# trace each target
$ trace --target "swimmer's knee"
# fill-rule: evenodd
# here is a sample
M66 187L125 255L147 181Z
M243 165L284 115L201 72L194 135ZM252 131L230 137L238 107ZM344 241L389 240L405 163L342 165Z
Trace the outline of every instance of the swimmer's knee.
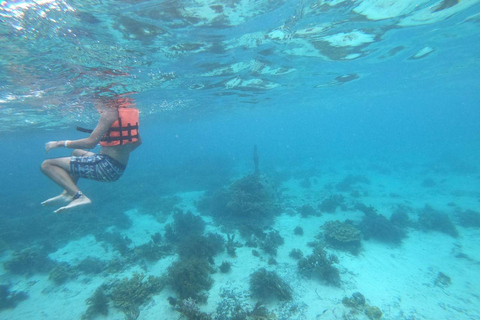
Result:
M43 173L47 173L45 172L49 171L49 167L51 166L51 162L48 158L47 160L44 160L41 165L40 168Z
M86 152L83 150L79 149L75 149L72 153L71 155L74 156L81 156Z

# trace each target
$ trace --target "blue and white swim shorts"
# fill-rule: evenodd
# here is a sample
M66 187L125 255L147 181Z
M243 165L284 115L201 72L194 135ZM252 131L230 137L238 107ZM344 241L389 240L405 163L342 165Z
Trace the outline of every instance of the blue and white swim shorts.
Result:
M70 159L70 174L74 177L94 180L104 182L110 182L118 180L125 170L126 166L109 156L104 154L96 154L91 156L72 156Z

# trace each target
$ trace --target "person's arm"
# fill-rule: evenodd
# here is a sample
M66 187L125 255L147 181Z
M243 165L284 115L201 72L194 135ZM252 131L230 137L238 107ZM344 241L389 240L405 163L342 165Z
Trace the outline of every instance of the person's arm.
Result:
M46 152L52 149L63 147L77 149L91 149L95 147L99 142L103 136L107 133L112 124L117 120L118 116L118 111L114 108L106 108L101 114L99 122L89 137L72 141L68 140L56 141L51 141L46 143L45 148Z

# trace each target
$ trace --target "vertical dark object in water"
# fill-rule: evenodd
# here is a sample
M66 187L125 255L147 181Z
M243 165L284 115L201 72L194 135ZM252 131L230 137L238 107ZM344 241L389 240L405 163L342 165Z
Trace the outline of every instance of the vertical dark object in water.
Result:
M255 169L254 170L254 175L259 175L259 161L257 149L257 145L255 143L254 148L254 150L253 157Z

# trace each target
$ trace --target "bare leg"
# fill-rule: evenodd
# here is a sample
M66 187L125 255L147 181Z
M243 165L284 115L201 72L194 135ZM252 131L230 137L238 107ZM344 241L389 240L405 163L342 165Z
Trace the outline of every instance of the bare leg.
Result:
M41 166L41 171L53 181L64 189L64 192L58 196L54 197L42 202L43 205L51 203L59 200L66 201L71 201L68 205L60 208L55 211L56 213L62 211L70 209L74 207L91 203L91 200L81 193L76 184L77 179L72 178L69 173L70 171L70 157L63 157L65 158L48 159L43 162ZM79 155L84 150L75 150L72 155ZM82 155L88 155L90 152L83 152Z

